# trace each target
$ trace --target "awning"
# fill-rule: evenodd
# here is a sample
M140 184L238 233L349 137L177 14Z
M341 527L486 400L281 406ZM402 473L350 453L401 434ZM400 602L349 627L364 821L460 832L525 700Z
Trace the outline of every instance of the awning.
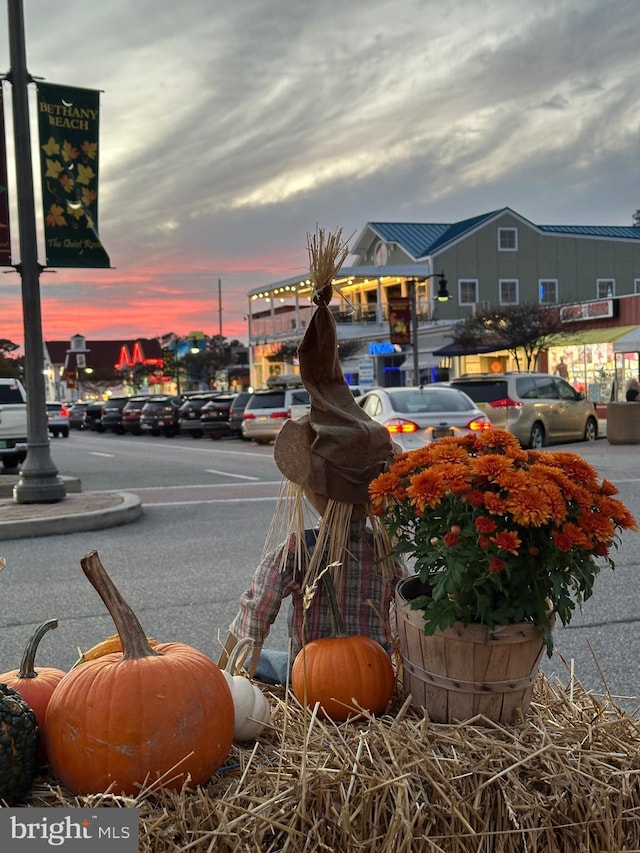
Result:
M557 335L549 342L549 346L557 346L584 345L604 343L613 343L638 327L634 326L620 326L616 327L587 329L578 330Z
M504 347L488 346L476 346L464 347L455 343L451 343L433 351L433 355L441 357L464 356L503 351Z
M619 338L613 343L613 348L614 352L629 353L640 353L640 327L636 326Z

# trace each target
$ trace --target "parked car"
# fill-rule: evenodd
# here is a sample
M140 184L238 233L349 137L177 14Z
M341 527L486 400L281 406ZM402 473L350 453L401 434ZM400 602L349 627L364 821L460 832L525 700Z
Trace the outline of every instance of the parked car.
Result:
M99 432L104 432L104 428L101 421L102 412L105 401L101 399L89 402L85 410L84 417L84 425L86 429Z
M181 405L178 414L179 431L184 434L188 434L195 438L199 438L203 436L203 431L200 421L201 412L204 406L211 401L220 396L220 392L209 391L190 395Z
M13 471L27 457L27 417L26 390L20 381L13 378L0 378L0 456L4 470Z
M465 393L457 389L443 386L426 386L422 387L389 387L372 390L358 398L357 402L372 419L384 425L389 432L393 441L404 451L413 450L444 437L466 435L492 428L491 420Z
M110 431L117 434L124 434L123 415L122 415L124 407L130 399L129 395L109 398L104 404L101 417L101 421L104 431Z
M163 434L168 437L176 436L179 430L178 417L178 410L183 401L183 396L167 395L154 395L145 402L142 408L140 416L140 427L142 432L157 435Z
M254 392L246 405L243 416L242 429L242 436L248 440L254 439L258 444L267 444L275 439L285 421L291 417L297 417L309 411L310 404L308 391L303 387L293 389L273 389Z
M200 423L203 434L213 439L220 439L231 434L229 423L231 407L237 395L233 394L223 395L221 394L214 399L208 402L202 407L200 415Z
M69 425L71 429L76 429L80 430L85 428L84 416L88 403L84 402L76 402L69 408Z
M593 442L598 436L598 421L594 404L587 400L584 394L560 377L538 372L508 372L501 374L486 373L464 375L449 381L449 385L465 392L490 418L495 427L507 430L514 434L523 447L538 449L549 443L584 440Z
M247 402L252 397L252 392L239 392L234 399L230 409L229 420L229 428L231 435L245 440L242 431L242 425L244 412Z
M141 411L145 403L151 399L155 395L138 395L129 398L122 410L122 427L125 434L139 435L143 433L140 424Z
M47 402L46 406L49 432L56 438L59 434L66 439L69 435L70 428L69 421L69 411L64 403L57 401L52 402Z

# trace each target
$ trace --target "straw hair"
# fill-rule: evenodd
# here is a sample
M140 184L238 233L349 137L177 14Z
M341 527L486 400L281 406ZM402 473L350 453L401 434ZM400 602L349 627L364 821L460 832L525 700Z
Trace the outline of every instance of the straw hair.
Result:
M312 285L312 299L317 304L328 304L332 296L332 281L350 252L347 242L342 240L342 229L338 228L334 233L328 233L322 228L317 227L314 234L307 233L307 246L310 268L310 278Z

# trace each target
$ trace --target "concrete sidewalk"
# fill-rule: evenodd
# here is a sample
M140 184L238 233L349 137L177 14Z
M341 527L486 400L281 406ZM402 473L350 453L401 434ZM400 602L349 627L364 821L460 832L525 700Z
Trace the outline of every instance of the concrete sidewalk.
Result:
M137 520L142 514L141 500L137 495L126 492L82 492L80 481L75 478L63 477L67 493L63 500L52 503L18 503L13 500L13 487L18 481L20 475L2 474L0 478L0 541L97 530L127 524Z

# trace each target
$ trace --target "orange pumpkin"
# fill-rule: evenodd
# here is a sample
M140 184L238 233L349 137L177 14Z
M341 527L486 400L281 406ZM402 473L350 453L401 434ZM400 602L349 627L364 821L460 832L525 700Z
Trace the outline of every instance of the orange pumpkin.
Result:
M336 721L344 721L358 713L359 707L378 715L384 711L394 692L395 678L390 660L382 646L372 639L361 635L317 639L306 644L297 655L292 668L291 685L294 694L300 703L312 707L320 703L320 716L326 716Z
M40 732L37 758L39 763L43 766L47 761L46 749L44 743L43 733L46 709L54 690L65 674L63 670L51 667L35 667L35 657L40 642L47 632L57 627L57 620L53 619L42 623L36 629L26 645L19 669L10 671L0 675L0 682L18 691L34 712Z
M183 785L196 786L205 784L226 758L232 743L234 727L234 710L232 696L222 672L212 660L191 646L179 643L160 643L152 649L135 614L121 596L100 562L97 552L92 551L81 559L83 571L103 600L112 617L121 640L123 651L106 654L70 670L60 682L50 701L45 718L46 745L53 773L75 794L101 793L109 789L112 793L137 794L143 786L179 790Z
M359 707L377 715L384 711L393 694L395 687L395 677L389 657L381 645L371 638L361 635L346 635L331 575L328 571L323 577L333 619L335 636L316 639L306 644L298 653L292 666L291 683L292 691L301 704L312 707L319 703L319 715L328 717L336 721L344 721L359 712Z

